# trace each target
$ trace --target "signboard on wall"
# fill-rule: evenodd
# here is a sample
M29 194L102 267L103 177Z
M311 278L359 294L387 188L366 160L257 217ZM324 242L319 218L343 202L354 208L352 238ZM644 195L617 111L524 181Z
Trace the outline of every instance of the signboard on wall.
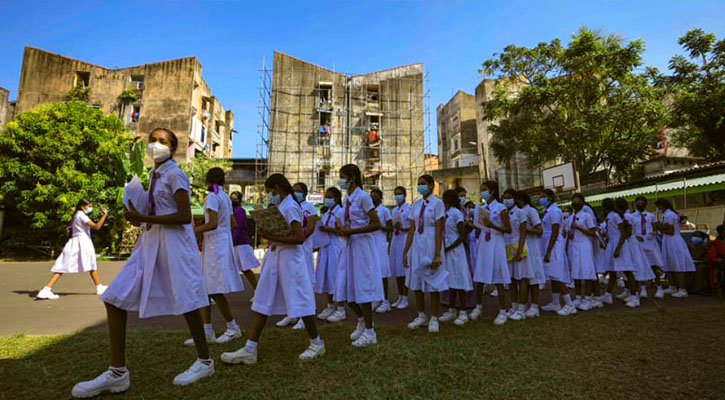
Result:
M324 203L324 195L322 194L308 194L306 198L306 201L313 204L320 204Z

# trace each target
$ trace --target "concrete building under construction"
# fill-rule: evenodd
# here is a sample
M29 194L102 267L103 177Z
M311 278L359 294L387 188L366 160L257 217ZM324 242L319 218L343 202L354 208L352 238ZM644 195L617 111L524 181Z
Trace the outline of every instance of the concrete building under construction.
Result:
M275 51L272 73L263 68L260 89L260 117L257 159L268 160L267 173L283 173L292 183L300 181L307 184L311 193L322 193L326 187L337 185L339 168L348 163L358 164L363 174L364 189L379 188L384 191L384 203L393 204L393 189L398 186L406 187L412 195L418 176L424 172L424 137L426 112L423 69L420 63L359 75L341 73L306 62Z

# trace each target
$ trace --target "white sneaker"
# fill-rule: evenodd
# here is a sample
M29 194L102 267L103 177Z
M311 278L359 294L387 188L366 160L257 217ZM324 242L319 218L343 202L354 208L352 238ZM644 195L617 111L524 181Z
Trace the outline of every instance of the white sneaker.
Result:
M317 318L321 320L327 320L335 311L336 309L333 305L332 307L328 306L322 312L317 315Z
M407 309L409 306L409 302L407 297L402 297L402 298L400 302L397 306L396 308L399 310Z
M297 319L295 318L291 318L287 316L285 316L282 320L278 321L275 325L278 327L285 327L295 322L296 322Z
M575 307L579 307L580 303L581 305L582 300L581 298L577 299L576 297L573 301L574 308Z
M382 303L381 301L375 301L371 303L371 306L372 310L376 310Z
M374 312L383 314L391 311L391 306L388 300L384 300L375 310L376 311Z
M663 299L665 294L664 293L664 289L663 291L662 287L658 287L656 290L654 297L657 299Z
M439 323L437 318L431 318L428 324L428 332L431 333L438 333L439 331Z
M398 298L389 306L392 308L397 308L397 307L400 303L402 300L402 296L398 296Z
M350 340L355 341L360 338L360 337L364 332L365 328L365 324L363 320L358 320L356 327L356 328L350 335Z
M640 291L639 296L640 299L644 299L648 298L648 293L646 288L642 288Z
M296 321L298 322L293 326L292 330L304 330L305 328L304 322L303 322L302 318L300 318Z
M442 322L448 322L454 320L456 317L456 312L454 309L450 309L444 313L443 314L439 319Z
M101 295L104 293L108 286L100 284L96 286L96 294L100 296Z
M524 311L520 308L518 309L510 315L509 314L508 318L514 321L520 321L525 319L526 317Z
M320 345L315 344L311 342L306 350L298 356L298 360L310 360L316 358L325 354L326 350L324 344Z
M469 320L468 315L466 311L462 311L454 321L454 324L458 326L462 326L466 324L468 321Z
M175 385L184 386L188 385L210 376L214 374L214 361L210 359L211 363L207 365L199 360L196 360L191 366L190 368L175 377L173 382Z
M94 379L77 383L72 390L72 396L76 398L87 398L94 397L104 392L117 393L123 392L129 389L130 385L130 372L127 371L126 373L119 377L109 369Z
M331 323L335 323L340 322L346 320L346 313L344 309L338 309L333 312L334 313L327 318L327 321Z
M505 311L506 316L509 317L515 313L516 312L516 308L512 307Z
M577 313L577 309L571 305L564 305L561 309L557 311L557 314L561 316L576 315Z
M228 328L224 333L215 339L215 343L220 344L226 343L231 341L235 339L241 338L241 331L239 328L235 329ZM193 340L192 343L193 345Z
M252 365L257 363L257 353L256 351L252 353L247 352L245 347L243 347L234 352L224 352L220 357L222 361L228 364L238 364L242 363L246 365Z
M625 287L625 284L624 279L621 278L617 280L617 286L620 287Z
M588 311L592 309L592 305L591 301L585 299L585 300L580 303L577 308L582 311Z
M599 300L595 298L591 300L591 307L592 309L597 308L602 308L604 307L604 303Z
M475 321L479 319L481 317L482 311L482 306L478 305L471 311L470 315L470 319Z
M424 315L422 316L418 315L413 321L408 324L408 328L411 329L415 329L419 328L423 326L428 322L428 318Z
M212 344L216 343L216 336L214 332L213 332L211 336L206 336L207 344ZM188 338L190 339L185 340L184 345L187 346L193 346L195 345L194 340L193 338Z
M672 294L671 297L678 298L687 298L688 296L688 292L684 289L680 289L680 290Z
M608 292L598 298L597 300L598 300L605 304L613 304L613 301L612 294Z
M553 312L557 312L562 308L560 304L553 302L540 307L542 311Z
M636 296L631 296L629 301L626 304L627 307L631 308L635 308L640 306L640 302L638 297Z
M41 299L52 300L59 299L60 296L52 292L53 291L49 288L45 287L44 288L40 290L36 296L37 299Z
M672 295L672 294L677 292L677 289L673 286L668 286L667 288L663 290L663 294L666 295Z
M352 346L357 347L366 347L368 346L377 344L377 340L376 336L371 335L364 333L358 338L352 342Z
M496 318L494 319L493 324L497 326L500 326L505 324L508 318L505 313L505 312L500 311Z
M252 296L249 301L250 303L254 303L255 297L256 296Z
M625 289L623 292L615 296L618 299L625 299L631 295L629 289Z
M528 318L532 318L539 317L540 315L539 309L538 305L534 304L531 304L525 313L525 317Z
M490 296L494 297L498 297L498 292L497 288L493 290L490 294Z

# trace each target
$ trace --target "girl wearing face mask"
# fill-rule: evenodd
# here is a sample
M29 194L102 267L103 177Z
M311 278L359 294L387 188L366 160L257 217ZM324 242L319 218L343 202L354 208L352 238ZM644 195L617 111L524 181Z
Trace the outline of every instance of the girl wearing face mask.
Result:
M107 287L101 284L98 273L94 246L90 236L91 229L100 230L106 219L106 210L101 206L102 216L97 223L92 221L88 216L93 210L92 204L88 200L80 199L76 205L70 228L71 239L65 245L61 254L56 260L51 269L52 275L49 281L37 294L35 298L52 300L59 299L58 295L52 292L52 287L60 278L63 274L88 272L96 288L96 294L101 295Z
M564 298L567 309L567 314L576 314L576 309L565 285L571 281L565 253L565 240L561 231L564 227L564 221L563 214L554 201L554 192L546 188L541 194L539 201L543 210L542 223L543 232L540 243L543 259L544 268L552 287L552 302L542 307L543 311L557 312L561 309L560 296Z
M209 355L208 347L199 310L209 305L197 243L193 230L190 203L190 186L188 178L172 159L178 145L177 136L166 128L157 128L150 133L147 151L156 164L150 175L149 200L146 210L137 210L131 202L124 213L126 219L135 226L143 226L143 230L128 260L101 296L107 311L110 346L110 368L94 380L78 383L71 392L76 397L91 397L107 391L116 393L127 390L130 385L130 372L126 369L125 350L127 311L138 312L141 318L168 315L184 315L196 347L197 359L188 370L176 376L174 385L187 385L214 374L214 364Z
M482 231L479 241L478 257L474 272L474 280L477 284L476 289L477 305L474 311L478 310L479 316L482 310L482 300L483 284L495 285L498 295L499 312L494 321L494 325L504 325L508 319L506 313L507 309L506 294L503 285L511 283L511 276L507 261L505 235L512 232L508 211L505 205L501 203L498 182L489 180L481 185L482 198L488 203L485 208L479 207L474 218L477 225Z
M403 264L409 268L405 284L415 293L415 300L418 316L407 327L411 329L416 329L428 325L428 332L435 333L439 331L438 310L440 303L440 292L448 290L447 277L448 273L445 267L444 234L445 214L445 207L442 201L433 195L434 181L430 175L422 175L418 180L418 193L423 197L413 203L410 216L410 227L404 251ZM425 309L425 293L430 293L431 301L431 317L429 322Z
M232 213L232 202L228 195L224 192L223 187L225 180L224 172L220 167L210 168L206 176L206 183L208 190L204 206L204 224L194 226L194 233L203 235L202 262L202 269L208 294L214 300L226 323L227 329L220 337L216 338L211 321L211 306L201 308L201 314L206 338L208 343L225 343L241 337L241 331L234 318L225 295L243 291L244 287L239 273L242 268L239 258L235 254L232 236L232 231L235 227L236 221ZM184 344L188 346L194 345L194 339L188 339Z
M525 242L528 255L527 256L532 276L529 280L528 291L529 296L523 296L525 303L527 297L530 299L530 304L524 313L525 318L530 318L539 317L539 286L545 284L547 280L546 274L544 270L539 241L543 232L540 217L538 211L532 207L529 195L523 192L518 192L515 197L515 201L519 212L519 218L526 221L525 229L526 233Z
M371 197L362 188L362 174L355 164L347 164L340 169L339 187L347 193L343 203L343 217L336 226L336 233L346 240L339 259L334 299L339 302L346 302L357 317L357 326L350 336L353 347L364 347L377 344L377 337L374 329L372 303L383 301L382 277L378 265L375 245L372 233L379 229L381 225Z
M647 199L642 196L638 196L635 201L636 210L631 216L633 228L633 233L642 252L645 262L653 270L653 278L656 283L656 287L655 298L660 299L664 298L664 292L661 284L660 277L663 271L661 269L664 264L660 248L656 239L657 231L655 227L657 222L656 216L646 210L647 204ZM647 290L645 285L640 285L640 299L648 297Z
M321 247L318 252L316 272L316 280L317 284L315 289L316 293L325 295L327 300L327 307L321 313L317 315L318 319L330 322L338 322L346 320L345 308L343 303L334 303L333 298L335 291L338 259L344 243L337 234L335 227L338 221L341 221L343 217L341 194L340 190L335 187L331 187L326 190L324 197L324 201L325 205L328 209L322 217L319 229L322 233L328 235L329 240L325 246Z
M636 260L633 259L633 253L631 250L632 242L626 240L632 235L631 226L624 215L625 208L616 204L611 198L607 198L602 201L602 206L607 217L607 235L608 241L605 252L609 273L609 278L607 292L600 299L603 303L612 304L613 300L612 294L617 280L617 273L621 272L626 276L627 290L630 293L636 293L636 284L633 272L637 270ZM625 296L619 296L620 299Z
M252 307L253 316L252 327L245 346L234 352L229 352L221 354L221 361L230 364L256 364L258 342L269 315L286 315L293 319L301 318L310 339L309 347L298 356L298 360L310 360L325 354L325 347L318 333L315 318L316 305L314 291L306 265L307 254L303 244L305 240L303 224L303 211L293 193L293 189L286 177L281 174L271 174L264 183L269 203L275 205L292 231L284 237L262 230L257 231L259 236L269 241L270 246L264 259L261 273Z
M247 218L245 210L241 205L242 194L237 191L230 194L236 227L232 229L232 234L233 242L238 260L241 265L241 270L246 279L248 280L253 289L256 289L257 283L257 279L252 269L258 267L260 264L254 253L250 240L247 225Z
M399 296L396 301L391 304L391 308L401 309L405 309L409 307L408 296L408 290L405 283L406 270L403 265L403 252L408 232L410 228L409 213L410 215L410 206L406 201L406 189L399 185L394 191L396 205L392 210L393 231L390 246L389 256L391 271L391 276L395 277Z
M508 318L516 321L525 319L526 305L526 300L528 296L528 290L529 282L534 276L534 271L530 264L526 242L527 231L526 230L526 216L524 212L516 207L515 202L516 191L512 189L508 189L504 192L503 201L508 213L511 228L511 232L504 235L506 245L508 266L511 276L512 283L509 287L511 299L511 308L507 314Z
M305 236L304 248L307 256L307 261L306 265L314 288L316 284L315 279L314 256L313 241L311 237L314 233L318 217L317 209L313 205L306 201L308 190L307 185L301 181L293 185L293 194L294 198L300 205L303 211L303 229ZM279 327L284 327L297 321L292 330L300 330L304 329L303 322L301 319L296 319L286 316L276 324Z
M376 188L370 191L371 197L376 208L376 211L381 224L380 230L373 232L377 252L376 254L379 260L379 264L381 271L382 281L385 300L379 304L373 303L375 312L380 313L391 312L391 304L388 298L388 280L391 276L391 271L389 259L389 254L388 233L393 230L392 219L391 214L387 207L382 205L383 195L382 191Z
M688 294L686 287L686 273L691 272L695 272L695 266L686 243L680 233L680 215L676 213L671 203L663 198L655 200L655 205L662 215L661 220L657 227L659 231L663 233L662 245L663 269L668 275L674 275L675 281L678 285L671 285L663 292L677 298L686 298Z
M598 284L595 265L593 243L591 239L596 236L596 223L590 214L583 211L584 197L576 192L571 198L573 213L567 220L565 229L567 233L566 244L566 249L571 267L571 277L576 283L577 291L578 309L584 311L594 308L592 296L593 286ZM563 316L571 314L571 310L567 310L566 304L558 313ZM581 300L582 290L585 297Z
M635 219L633 213L627 212L624 216L632 233L626 238L633 262L636 268L633 273L636 282L634 293L626 289L627 294L617 297L623 299L628 307L633 308L640 306L640 296L642 292L635 290L638 288L644 288L647 281L653 280L655 277L650 265L640 246L635 233ZM625 209L629 212L629 203L623 198L619 198L615 200L615 205L620 209ZM647 293L645 288L644 292L646 298Z

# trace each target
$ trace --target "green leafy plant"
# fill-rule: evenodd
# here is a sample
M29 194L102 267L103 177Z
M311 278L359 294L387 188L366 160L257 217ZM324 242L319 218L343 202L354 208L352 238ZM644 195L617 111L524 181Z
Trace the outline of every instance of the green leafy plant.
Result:
M127 104L135 102L138 98L138 97L134 90L129 88L126 88L120 93L118 97L118 101L122 103Z
M232 162L228 160L211 158L204 156L196 156L191 162L180 164L180 168L186 173L190 180L191 186L191 192L192 204L198 206L203 205L208 190L206 186L206 175L209 169L216 167L222 168L227 173L231 168Z
M81 101L86 103L90 101L91 93L91 86L75 86L65 95L64 100L67 101Z

